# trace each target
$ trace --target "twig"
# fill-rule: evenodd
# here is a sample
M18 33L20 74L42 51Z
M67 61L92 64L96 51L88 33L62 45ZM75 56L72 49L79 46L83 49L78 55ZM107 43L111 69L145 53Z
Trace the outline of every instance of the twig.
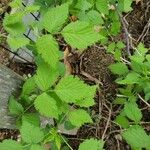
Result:
M150 106L150 104L143 99L139 93L138 96L142 102L144 102L149 108Z
M112 110L106 106L105 106L109 111L109 112L108 116L109 114L108 118L104 131L102 135L101 139L104 140L105 136L106 133L111 119L111 114Z
M123 17L122 15L118 10L116 6L113 7L115 7L118 14L121 22L123 26L124 31L126 36L125 35L126 39L126 43L127 45L126 46L128 55L131 56L130 49L130 35L128 31L126 26L126 22Z

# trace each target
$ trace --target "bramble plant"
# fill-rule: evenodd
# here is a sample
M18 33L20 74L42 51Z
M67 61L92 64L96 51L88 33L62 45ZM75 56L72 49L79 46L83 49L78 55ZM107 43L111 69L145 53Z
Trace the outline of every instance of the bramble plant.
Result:
M21 134L21 141L17 142L12 140L4 140L0 145L0 149L29 150L43 150L45 149L44 145L50 142L52 150L61 149L63 150L72 149L67 140L59 131L59 125L62 124L68 129L78 128L87 123L92 123L93 121L89 111L86 109L95 104L94 98L98 85L89 86L78 78L80 77L65 74L65 65L59 61L63 58L63 53L60 49L57 39L59 37L63 37L66 43L79 52L83 52L87 47L95 43L100 43L104 46L108 45L108 46L107 51L113 53L117 63L110 66L111 71L119 76L117 83L125 85L125 89L121 88L120 91L122 97L117 98L114 103L124 105L124 108L120 114L115 120L119 125L127 130L123 132L122 136L133 149L149 148L150 147L149 143L150 139L144 130L140 125L140 121L142 117L141 111L136 103L138 94L144 91L146 100L149 100L150 95L149 90L149 69L150 58L148 54L146 55L147 49L141 44L139 45L137 50L134 55L130 57L131 63L127 65L121 62L121 51L125 46L122 41L117 42L108 43L110 37L120 34L121 24L118 12L121 14L132 10L131 5L133 0L59 0L55 1L45 0L35 0L34 4L25 7L22 3L22 0L15 0L9 4L13 10L11 14L6 14L3 23L4 28L9 34L7 38L7 41L10 47L15 51L22 47L26 47L32 51L37 68L35 74L31 77L26 79L22 89L21 95L17 98L11 96L9 103L9 107L10 113L18 118L16 124ZM104 141L95 139L88 139L79 145L79 150L102 150L104 145ZM27 15L35 12L39 12L41 17L34 21L24 24L23 18ZM40 117L42 116L54 119L54 125L48 125L44 128L40 128ZM34 40L27 38L24 33L30 28L36 38ZM132 120L134 125L130 127L130 120Z

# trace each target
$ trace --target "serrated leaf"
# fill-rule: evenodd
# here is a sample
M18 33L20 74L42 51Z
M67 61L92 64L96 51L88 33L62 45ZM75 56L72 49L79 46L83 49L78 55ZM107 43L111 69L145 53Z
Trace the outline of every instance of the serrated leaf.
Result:
M55 92L59 97L62 101L69 103L76 102L83 99L89 98L89 99L94 97L96 90L96 86L89 86L82 81L77 77L73 77L72 75L68 76L67 76L61 79L59 83L57 84L55 88Z
M50 67L47 63L43 62L41 62L38 66L37 71L35 77L34 75L35 82L39 88L43 91L45 91L49 89L56 81L59 75L58 71L57 70Z
M36 144L32 144L30 148L30 150L45 150L44 146L43 146Z
M120 115L115 118L115 122L119 124L120 126L124 128L128 128L130 124L128 120L125 116L121 115Z
M132 10L131 3L132 5L133 0L120 0L122 1L118 0L118 6L120 10L127 13L128 12Z
M90 11L86 14L84 14L80 16L79 17L80 20L82 21L86 21L94 25L100 25L104 23L104 22L100 14L100 13L95 10L92 10Z
M94 32L94 27L92 26L87 22L75 21L77 22L73 22L69 24L65 27L61 33L62 33L63 37L64 37L66 42L72 46L73 48L84 49L88 47L86 46L89 46L100 40L99 38L99 34L95 31Z
M26 121L23 121L22 126L20 130L22 140L26 143L34 144L38 143L42 141L44 137L44 134L39 127L37 127Z
M30 13L37 12L40 8L40 6L36 5L29 5L27 6L26 6L24 11L26 12L24 13Z
M54 38L49 34L50 35L44 35L37 40L36 44L38 53L41 54L41 55L45 62L47 62L51 67L56 68L57 63L58 65L59 57L59 49L58 44Z
M11 96L9 101L9 105L8 105L10 113L13 115L19 115L23 113L24 109L22 105L18 102L17 101L14 97Z
M42 23L44 28L51 33L53 33L57 32L61 29L63 25L66 21L68 17L68 4L63 4L63 5L55 7L56 8L50 8L45 14L43 18Z
M1 143L0 144L0 150L23 150L23 148L21 144L20 143L13 140L5 140Z
M90 9L92 6L87 0L79 0L76 5L75 8L81 10L82 12L86 12L85 11Z
M12 49L17 50L17 49L25 46L29 44L30 41L26 38L22 37L10 37L10 35L7 39L7 41L9 45Z
M106 15L110 14L109 13L108 0L96 0L96 8L100 11L98 12L105 14Z
M91 138L92 139L88 139L84 141L84 142L80 144L79 149L80 150L103 150L104 142L104 141Z
M8 6L11 6L11 8L20 8L22 5L22 0L14 0L8 4L10 5Z
M120 81L117 81L118 84L134 84L139 82L140 76L140 75L134 72L131 72L125 77L126 78Z
M141 148L139 149L145 148L149 148L150 146L150 138L146 133L142 127L138 125L134 125L132 126L122 133L123 138L127 141L128 145L129 143L130 145L133 149L136 149Z
M36 109L37 110L43 115L47 117L52 117L57 119L58 117L58 108L55 100L46 93L44 93L40 95L35 99L34 105Z
M81 127L83 124L88 123L92 123L93 122L90 116L86 111L82 109L77 109L79 110L74 110L69 113L69 117L68 118L72 125L73 125L77 127Z
M23 115L22 118L22 122L27 122L35 126L39 127L40 125L40 118L38 114L36 113L27 113Z
M136 122L136 123L140 122L140 121L142 118L142 114L140 109L139 109L137 104L132 102L129 102L125 104L124 111L127 117L132 120Z
M30 95L36 88L36 86L35 81L33 77L31 77L27 79L23 85L22 92L21 93L21 97L23 97L27 95Z
M74 104L81 106L79 107L89 107L94 105L95 104L94 99L83 99L78 101Z
M21 11L20 13L16 13L8 15L9 14L6 14L4 19L3 22L3 26L8 33L14 36L16 36L21 35L25 32L26 28L24 24L22 19L23 15L23 14Z
M146 49L144 45L145 44L140 43L137 48L139 53L143 55L147 53L148 51L147 47Z
M129 71L127 67L124 63L122 63L118 62L120 63L111 64L109 67L112 73L116 74L121 75L127 74Z

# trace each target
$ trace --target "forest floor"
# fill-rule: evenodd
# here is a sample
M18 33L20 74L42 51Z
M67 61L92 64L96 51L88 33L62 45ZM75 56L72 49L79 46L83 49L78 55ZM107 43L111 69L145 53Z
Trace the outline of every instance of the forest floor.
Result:
M117 85L115 82L115 76L109 71L108 66L114 62L114 58L111 54L107 54L105 49L99 45L94 45L89 48L78 58L74 58L73 60L69 58L68 59L74 71L72 71L86 82L90 84L94 84L96 82L100 82L101 86L100 91L98 91L95 98L96 104L91 108L93 117L95 120L94 124L90 125L86 125L81 128L75 136L68 136L69 142L73 149L76 150L79 144L83 139L93 137L103 138L106 142L105 147L106 150L130 150L129 146L125 142L120 135L120 129L113 121L120 111L121 107L112 105L112 103L116 96ZM136 45L140 42L143 42L147 48L150 48L150 0L143 0L133 6L133 11L127 14L124 14L128 25L128 30L131 35L133 44ZM0 47L0 63L8 66L12 69L23 76L24 72L29 73L31 68L27 65L23 65L15 62L9 59L8 53L5 49ZM0 136L0 140L8 138L12 138L17 139L17 132L8 130L1 130ZM142 111L144 115L143 121L150 121L150 116L148 116L150 110L147 108ZM146 124L145 127L146 131L150 133L150 124ZM0 31L3 31L1 24L2 22L2 18L1 16L0 25ZM146 107L142 105L141 104L140 108ZM121 34L125 34L124 33L123 29ZM119 36L122 37L122 35Z

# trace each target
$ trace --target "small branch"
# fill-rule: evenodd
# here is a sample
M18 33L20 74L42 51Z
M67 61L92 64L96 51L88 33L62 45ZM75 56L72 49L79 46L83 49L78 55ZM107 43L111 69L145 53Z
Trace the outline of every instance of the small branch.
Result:
M143 99L139 93L138 96L142 102L144 102L150 109L150 104Z

